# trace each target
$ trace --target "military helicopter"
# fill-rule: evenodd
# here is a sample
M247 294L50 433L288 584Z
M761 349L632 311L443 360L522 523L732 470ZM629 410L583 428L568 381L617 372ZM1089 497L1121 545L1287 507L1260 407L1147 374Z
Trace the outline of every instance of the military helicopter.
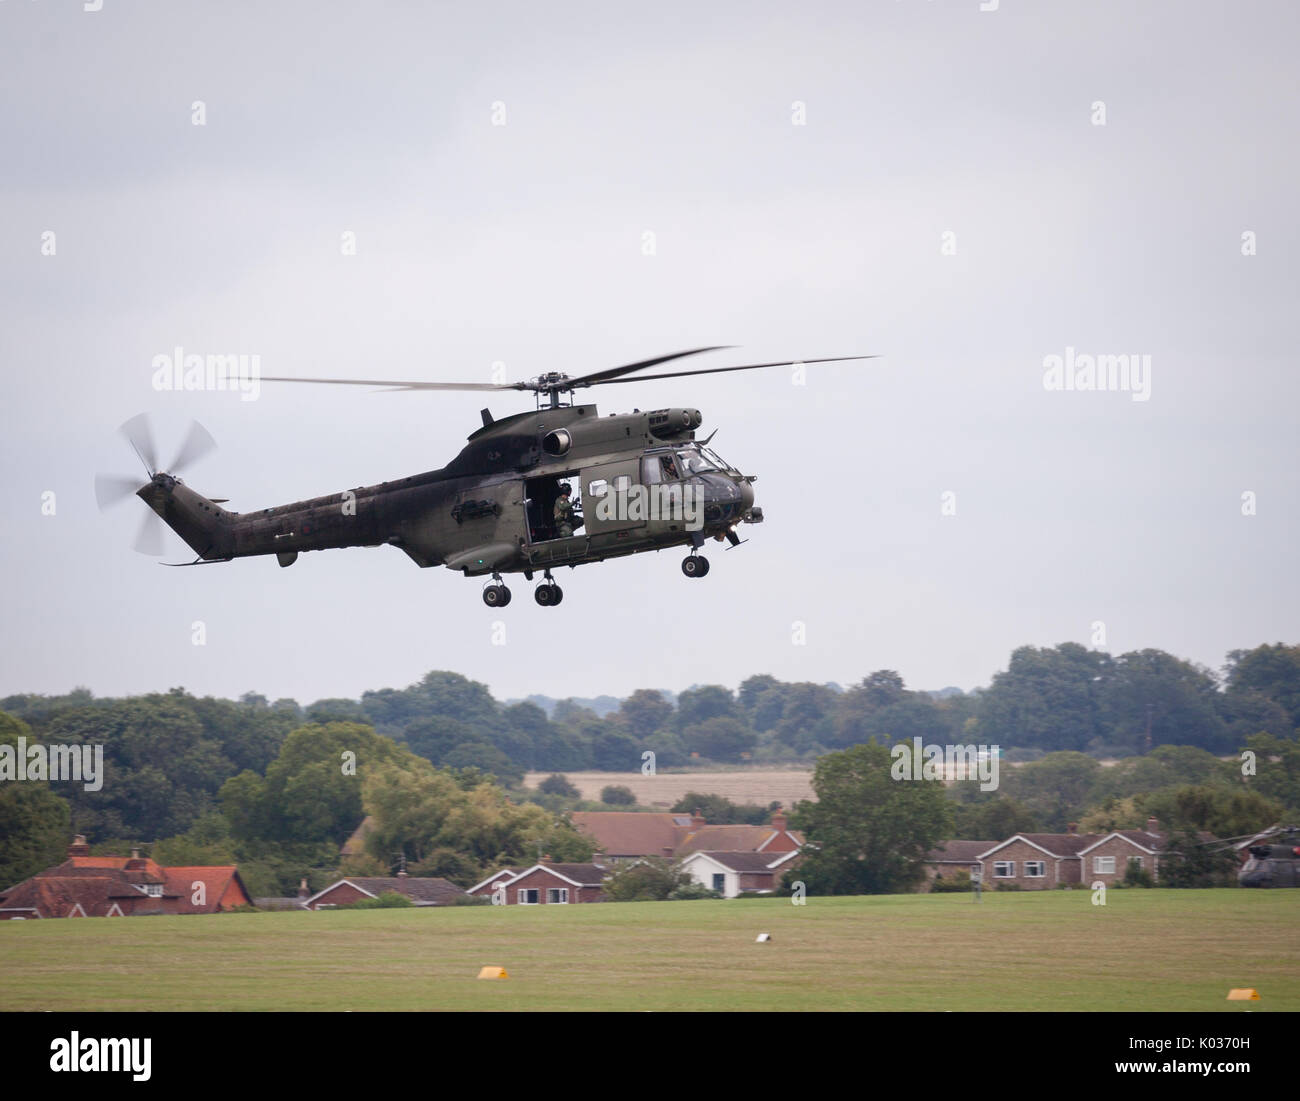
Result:
M1250 857L1238 872L1238 883L1244 887L1300 887L1300 827L1292 826L1285 827L1275 826L1242 842L1236 848L1246 847Z
M169 472L158 469L151 434L142 415L121 427L148 472L149 482L137 488L138 479L99 476L95 486L101 509L134 493L198 554L191 566L273 553L281 567L291 566L304 551L394 545L421 567L440 565L469 577L490 576L481 596L488 607L505 607L512 598L502 574L543 575L534 595L539 606L557 606L564 596L551 571L680 545L690 549L680 568L688 578L703 578L711 567L700 551L709 537L738 547L737 524L759 524L764 514L754 503L754 475L740 472L695 435L703 420L699 410L680 406L599 417L595 405L574 404L575 392L589 387L706 374L874 358L850 356L639 374L649 368L723 347L711 345L573 377L555 371L521 382L503 384L271 377L261 381L370 387L382 391L533 391L536 409L496 420L488 409L460 453L442 469L244 514L222 509L225 499L207 499L185 485L176 472L216 446L196 422ZM143 533L136 549L160 555L162 548Z

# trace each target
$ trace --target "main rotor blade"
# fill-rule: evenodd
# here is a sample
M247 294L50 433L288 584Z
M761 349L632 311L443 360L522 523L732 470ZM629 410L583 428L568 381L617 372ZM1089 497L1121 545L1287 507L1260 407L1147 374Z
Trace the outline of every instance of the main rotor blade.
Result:
M134 545L134 549L138 552L153 557L158 557L163 554L162 523L157 514L150 509L142 518Z
M131 445L146 467L151 478L158 468L154 443L148 415L143 412L124 423L119 430Z
M171 473L176 473L214 450L217 446L215 440L199 422L192 420L189 432L171 465L167 470Z
M262 381L282 381L286 382L369 386L393 391L404 390L490 391L529 388L523 384L447 383L361 379L313 378L298 378L262 376Z
M602 380L594 384L619 383L627 383L705 374L747 370L771 367L881 358L877 355L860 356L835 357L766 363L665 373L627 378L617 378Z
M568 389L578 386L587 386L606 381L640 370L655 366L672 360L705 352L733 347L734 346L707 346L662 356L635 363L596 372L570 379L565 379L561 388Z
M136 494L141 485L138 478L102 474L95 477L95 493L97 502L101 511L119 503L128 497Z

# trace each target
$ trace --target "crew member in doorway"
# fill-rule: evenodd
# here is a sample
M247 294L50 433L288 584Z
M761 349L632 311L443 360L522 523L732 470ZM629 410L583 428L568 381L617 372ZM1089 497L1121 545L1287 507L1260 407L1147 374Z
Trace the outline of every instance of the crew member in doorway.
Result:
M566 483L561 485L559 498L557 497L554 508L554 516L556 536L560 538L569 537L574 534L574 511L571 499L571 487Z

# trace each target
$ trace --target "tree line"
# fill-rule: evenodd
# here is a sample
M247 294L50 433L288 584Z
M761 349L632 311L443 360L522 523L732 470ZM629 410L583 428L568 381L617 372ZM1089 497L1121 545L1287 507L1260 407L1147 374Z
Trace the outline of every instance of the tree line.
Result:
M1210 788L1202 802L1227 798L1206 760L1255 744L1270 763L1294 752L1300 720L1300 647L1276 644L1230 653L1221 676L1156 650L1113 656L1069 643L1049 649L1019 648L988 688L973 693L912 691L895 671L877 670L849 689L752 675L734 691L716 684L693 687L671 701L655 689L639 689L603 718L571 702L560 702L551 716L533 703L499 704L484 685L438 670L406 688L368 691L359 699L323 699L309 705L249 693L236 701L193 696L180 688L143 697L96 698L82 688L62 696L16 695L0 700L0 741L103 745L107 782L94 793L75 783L0 785L0 886L57 861L73 829L101 844L171 842L173 851L236 847L273 895L300 869L324 867L366 810L360 771L340 787L335 760L304 755L302 730L349 730L347 737L368 746L366 769L424 770L468 793L490 788L499 808L531 801L551 816L565 808L564 797L519 792L524 771L637 770L650 750L659 768L710 762L808 762L860 744L921 737L925 742L999 744L1007 761L1031 761L1020 769L1003 768L1003 789L992 798L964 793L954 812L954 836L1002 836L1023 828L1057 829L1095 809L1129 820L1161 808L1135 802L1136 795L1166 788L1165 772L1187 777L1184 786ZM458 867L461 877L490 860L483 848L459 867L447 855L463 842L438 828L411 850L370 853L377 865L398 857L423 867ZM579 853L566 836L550 836L534 822L511 827L491 857L539 845ZM1295 809L1287 782L1274 767L1261 772L1253 791ZM1135 755L1138 760L1102 770L1098 757ZM1161 756L1172 746L1188 747L1182 756Z

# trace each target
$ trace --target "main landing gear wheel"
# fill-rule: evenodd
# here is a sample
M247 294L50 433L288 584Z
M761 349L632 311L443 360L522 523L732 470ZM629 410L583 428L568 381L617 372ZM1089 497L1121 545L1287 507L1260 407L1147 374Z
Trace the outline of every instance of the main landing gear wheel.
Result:
M509 589L503 584L498 583L489 586L483 590L482 598L487 607L496 608L503 607L509 604L512 595Z
M709 571L709 563L706 557L693 554L683 560L681 568L686 577L693 578L704 577Z
M535 600L542 607L559 605L563 598L562 588L553 582L547 582L538 586L535 592Z

